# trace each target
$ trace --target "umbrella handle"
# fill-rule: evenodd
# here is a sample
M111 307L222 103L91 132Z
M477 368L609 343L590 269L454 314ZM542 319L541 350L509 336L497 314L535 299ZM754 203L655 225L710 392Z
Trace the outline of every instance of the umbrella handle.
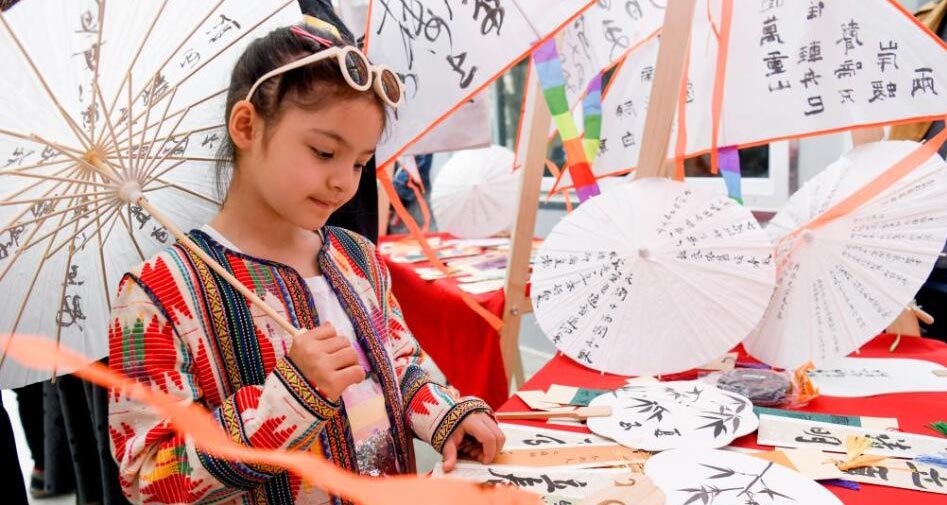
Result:
M298 335L306 331L292 325L287 319L275 311L272 307L268 305L253 292L238 280L205 252L149 202L145 197L141 196L137 200L137 204L141 206L180 242L203 261L216 273L272 319L281 327L292 335Z

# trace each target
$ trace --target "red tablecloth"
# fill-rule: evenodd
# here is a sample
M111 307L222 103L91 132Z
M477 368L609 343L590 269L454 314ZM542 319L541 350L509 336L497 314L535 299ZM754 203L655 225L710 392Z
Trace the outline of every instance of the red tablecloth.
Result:
M926 426L931 422L947 418L947 393L906 393L883 395L867 398L845 398L822 396L798 410L838 414L897 418L902 431L934 436L940 435ZM561 355L557 355L520 389L527 390L546 390L551 383L591 388L616 388L624 384L626 377L599 373L584 367ZM947 504L947 496L875 485L862 484L860 492L833 486L826 487L847 504L871 505L875 504L922 505ZM947 345L936 340L904 337L894 354L887 351L895 337L891 335L881 335L862 347L859 357L889 357L921 359L947 365ZM527 406L515 395L501 407L500 411L513 411L528 410ZM772 449L756 445L756 433L738 439L733 445L753 448ZM559 426L529 421L516 422L549 428L589 432L584 428ZM741 349L741 360L746 358Z
M449 279L426 281L419 277L414 268L430 266L427 262L411 264L397 264L385 258L392 277L392 288L404 314L408 327L425 351L444 374L451 385L457 388L462 394L478 396L496 409L507 400L509 388L505 376L498 333L485 320L466 305L462 299L456 281ZM505 299L503 289L473 296L479 303L498 317L502 317ZM402 237L391 237L386 240L393 240ZM445 235L433 235L449 238Z

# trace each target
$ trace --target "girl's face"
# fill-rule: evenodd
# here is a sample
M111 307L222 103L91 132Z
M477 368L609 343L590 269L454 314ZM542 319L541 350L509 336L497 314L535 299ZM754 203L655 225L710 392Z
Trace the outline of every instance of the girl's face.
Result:
M266 130L269 140L264 139L264 126L261 118L251 112L246 121L248 128L241 132L239 127L239 112L231 117L231 133L240 152L240 165L234 176L242 178L239 185L250 188L263 203L284 219L301 228L315 230L323 226L331 214L354 196L366 164L371 159L383 129L383 110L371 99L338 100L316 111L309 111L285 101L281 117ZM241 133L245 136L244 143L239 140Z

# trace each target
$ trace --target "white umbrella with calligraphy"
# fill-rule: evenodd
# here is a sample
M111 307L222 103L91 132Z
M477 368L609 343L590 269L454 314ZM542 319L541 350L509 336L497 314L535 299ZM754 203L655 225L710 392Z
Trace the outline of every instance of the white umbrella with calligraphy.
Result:
M777 243L776 262L779 267L777 286L770 305L759 327L744 343L749 353L769 364L792 369L811 360L818 364L849 354L882 331L902 312L928 277L947 239L947 168L943 159L935 154L900 180L854 211L817 228L797 231L867 184L918 148L919 144L908 141L889 141L862 145L843 156L797 191L786 205L769 223L767 229Z
M649 178L622 185L588 201L557 224L538 251L532 276L531 296L539 325L560 351L588 368L625 375L666 374L695 368L725 353L752 331L763 314L774 286L775 274L770 241L749 210L707 188L691 188L683 182Z
M214 180L217 149L227 135L222 116L232 65L251 41L280 26L298 23L302 19L297 0L195 2L191 0L110 1L102 0L23 0L0 15L0 111L0 278L0 331L4 337L16 333L46 335L94 360L106 356L108 304L123 272L175 241L169 223L188 229L211 218L219 205ZM49 373L27 369L10 359L1 359L0 388L15 387L50 378Z
M432 184L431 195L431 205L439 230L464 238L485 238L510 229L513 224L518 202L519 181L522 175L522 170L514 170L515 156L511 150L498 144L485 148L461 151L454 154L442 168Z

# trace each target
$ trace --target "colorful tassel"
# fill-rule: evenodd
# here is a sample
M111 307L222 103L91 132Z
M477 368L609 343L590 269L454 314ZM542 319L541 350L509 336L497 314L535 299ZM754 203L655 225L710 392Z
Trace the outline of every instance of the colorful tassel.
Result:
M591 170L591 163L587 155L585 142L579 132L569 107L565 91L565 83L561 62L554 39L550 40L536 49L533 55L539 80L543 89L543 95L559 131L566 157L567 170L568 170L579 198L582 202L601 193Z
M718 154L720 174L724 179L727 189L729 197L743 205L741 165L738 148L734 147L723 147L718 149Z

